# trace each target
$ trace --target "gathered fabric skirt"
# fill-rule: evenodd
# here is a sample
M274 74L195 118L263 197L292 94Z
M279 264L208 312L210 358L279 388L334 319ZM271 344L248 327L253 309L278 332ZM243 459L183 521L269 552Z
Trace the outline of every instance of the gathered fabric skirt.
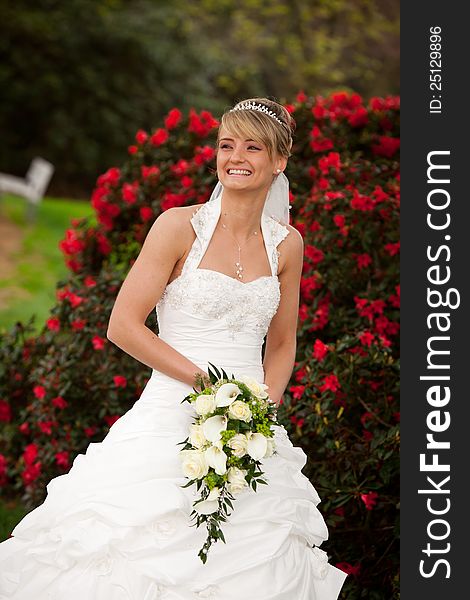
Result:
M318 546L329 537L326 524L317 506L321 501L314 487L301 471L306 462L306 455L300 447L293 446L284 427L275 426L276 454L262 461L268 485L258 487L257 493L250 488L235 497L234 509L222 527L226 543L219 541L211 546L205 565L197 555L207 536L205 526L196 527L190 517L196 492L195 486L182 488L188 481L182 474L178 443L187 437L194 413L191 405L180 401L193 390L190 386L154 371L141 396L130 410L114 423L102 442L89 444L85 453L77 455L69 472L50 480L45 501L25 516L15 527L10 538L0 544L0 600L195 600L202 598L233 600L256 598L260 600L336 600L346 577L345 573L327 562L327 554Z

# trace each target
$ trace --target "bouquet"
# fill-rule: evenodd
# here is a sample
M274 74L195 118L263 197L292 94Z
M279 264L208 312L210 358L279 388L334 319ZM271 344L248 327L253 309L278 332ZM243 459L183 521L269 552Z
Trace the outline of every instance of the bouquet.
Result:
M256 492L258 484L268 484L262 476L260 459L272 456L275 452L273 425L278 425L276 407L266 392L267 386L247 376L229 378L225 371L210 364L208 371L210 384L199 378L200 392L191 393L183 399L193 405L197 414L186 439L178 444L184 445L180 452L183 473L190 481L181 487L196 484L199 497L193 504L191 515L197 527L205 522L208 534L206 541L198 554L202 562L206 563L209 547L219 539L226 543L220 526L227 518L236 496L244 492L250 487Z

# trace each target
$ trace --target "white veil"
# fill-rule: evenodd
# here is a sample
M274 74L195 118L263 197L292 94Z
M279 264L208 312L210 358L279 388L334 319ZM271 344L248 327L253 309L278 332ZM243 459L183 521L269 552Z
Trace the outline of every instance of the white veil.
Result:
M283 225L289 224L290 213L289 212L290 207L289 202L289 180L282 171L279 175L276 175L268 191L263 209L263 213L273 218ZM222 194L223 186L219 180L212 192L208 202L212 201Z

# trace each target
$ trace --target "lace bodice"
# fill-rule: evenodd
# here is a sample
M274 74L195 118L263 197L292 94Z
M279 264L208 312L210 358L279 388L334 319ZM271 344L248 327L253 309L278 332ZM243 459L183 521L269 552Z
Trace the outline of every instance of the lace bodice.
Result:
M156 307L160 335L169 336L174 340L175 334L187 337L197 343L198 337L201 342L210 343L216 340L261 346L272 318L276 312L280 301L280 284L277 276L279 252L277 246L289 234L289 229L263 213L261 220L261 229L271 269L271 275L262 276L252 281L245 283L221 272L198 267L209 245L221 212L221 196L196 208L191 218L196 237L184 264L181 275L169 283Z

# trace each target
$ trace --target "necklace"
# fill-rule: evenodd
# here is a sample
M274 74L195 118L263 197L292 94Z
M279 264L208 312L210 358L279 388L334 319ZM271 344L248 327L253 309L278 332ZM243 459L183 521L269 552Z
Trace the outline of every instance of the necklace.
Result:
M238 262L235 262L236 270L236 274L239 279L243 279L243 267L241 263L241 251L242 245L241 247L237 240L223 222L222 227L229 233L235 241L238 247ZM243 246L245 246L245 245L252 235L257 235L258 233L255 229L250 235L244 243Z

